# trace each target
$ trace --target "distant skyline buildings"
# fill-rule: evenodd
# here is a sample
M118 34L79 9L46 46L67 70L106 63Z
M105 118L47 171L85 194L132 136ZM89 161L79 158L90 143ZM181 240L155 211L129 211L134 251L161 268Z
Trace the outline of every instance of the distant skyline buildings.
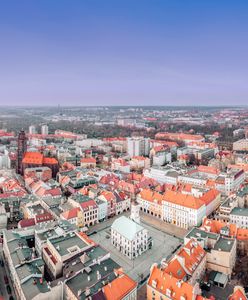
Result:
M0 36L1 40L0 57L0 105L59 105L63 106L74 105L243 105L248 104L248 62L247 58L248 48L248 2L240 0L232 1L201 1L197 0L179 1L169 1L127 0L123 1L105 0L84 1L74 0L73 4L69 1L13 1L6 1L0 4Z

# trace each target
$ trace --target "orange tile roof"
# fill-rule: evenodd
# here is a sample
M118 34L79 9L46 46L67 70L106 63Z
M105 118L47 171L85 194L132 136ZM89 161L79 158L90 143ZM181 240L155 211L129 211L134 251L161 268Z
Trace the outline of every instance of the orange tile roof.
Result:
M237 228L236 224L230 224L229 227L229 236L234 237L236 237L237 233ZM247 232L248 234L248 229Z
M127 177L129 180L137 181L141 181L143 177L142 175L135 172L131 172L133 173L129 173Z
M209 232L215 233L219 234L221 229L227 225L225 223L218 220L215 220L204 218L202 226L202 228L204 228L208 229Z
M163 145L159 145L161 146L157 146L153 147L153 150L156 152L161 152L166 151L166 147Z
M201 262L206 254L202 247L194 240L192 238L188 243L177 252L176 256L184 258L184 264L185 268L188 272L188 274L193 274L196 268Z
M245 241L243 240L248 240L248 229L238 228L237 231L237 236L236 234L237 240L240 240L241 242L241 240Z
M111 201L112 201L116 199L113 193L109 191L104 190L104 191L101 192L101 196L103 196L106 200L110 202Z
M91 240L89 236L87 236L87 234L83 232L79 232L78 235L85 241L90 245L97 245L92 239Z
M173 139L178 140L189 140L200 141L204 139L203 136L199 135L188 134L182 133L176 133L164 132L160 132L162 133L157 133L155 136L156 139L163 138Z
M135 184L122 180L118 182L118 189L128 192L133 193L133 194L137 192L138 190L137 191L137 186Z
M58 164L58 163L57 159L50 157L44 157L43 160L43 164L56 164L54 165Z
M178 279L183 279L187 274L184 269L181 265L177 258L176 258L169 262L167 268L166 266L165 271L167 274L171 274L174 277Z
M188 144L191 146L196 146L204 148L215 148L218 146L214 143L210 143L199 141L193 141Z
M141 198L147 201L152 202L157 201L157 203L162 204L163 196L162 194L155 192L150 189L144 189L139 193L141 194L139 194Z
M74 218L76 218L78 214L78 213L80 210L80 208L76 207L78 208L74 208L70 210L66 211L61 214L61 216L67 220Z
M58 163L57 159L50 157L44 157L42 153L38 152L26 152L22 161L22 163L27 164L35 164L39 165L46 164L58 164Z
M163 197L165 201L169 202L182 206L194 209L198 209L204 205L204 202L201 200L192 196L193 195L188 195L180 193L174 192L176 191L167 190L164 195L164 197Z
M170 299L176 300L180 300L182 295L183 296L187 299L193 299L193 290L194 290L193 286L186 282L180 281L180 285L178 284L179 280L171 275L167 274L164 270L155 265L154 267L153 265L148 282L148 286L152 287L159 292L164 295L166 295L167 290L169 290L173 293L173 297Z
M35 164L42 165L43 161L43 154L42 154L38 152L26 152L24 155L24 157L22 161L22 163L29 164Z
M203 194L203 196L199 198L205 203L206 206L216 199L217 196L220 195L220 192L215 189L210 189L210 190Z
M197 168L197 169L199 172L203 172L212 174L216 174L216 175L220 173L220 170L216 168L209 166L199 165Z
M83 158L81 159L81 163L96 163L96 159L92 157L87 157L89 158Z
M131 159L138 160L143 160L141 161L148 159L146 157L142 156L135 156Z
M106 300L119 300L123 299L131 292L137 287L137 282L136 282L128 276L126 274L119 272L118 277L116 278L110 283L103 287L103 291L106 298Z

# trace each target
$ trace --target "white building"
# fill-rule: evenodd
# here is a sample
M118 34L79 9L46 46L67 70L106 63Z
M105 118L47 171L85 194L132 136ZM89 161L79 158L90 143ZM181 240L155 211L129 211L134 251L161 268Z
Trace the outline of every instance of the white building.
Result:
M98 208L98 221L102 221L106 219L107 219L108 211L108 205L107 201L103 201L102 199L97 198L96 201Z
M29 134L36 134L36 127L34 125L30 125L32 126L29 126Z
M111 166L111 170L116 171L122 172L125 173L130 173L130 164L125 160L121 158L117 158L119 159L112 159Z
M167 222L183 228L188 229L189 227L198 226L201 224L202 220L206 215L206 207L205 203L201 200L191 195L187 195L171 191L167 191L164 195L162 203L163 220Z
M44 135L48 135L49 130L47 125L42 125L41 128L41 134Z
M219 175L216 179L216 189L225 194L228 195L233 192L238 190L241 186L242 184L245 180L245 173L243 170L237 169L230 169L227 173L223 173Z
M139 137L131 137L127 138L127 153L128 153L130 157L139 156L147 156L149 155L150 145L150 140L149 138Z
M124 216L119 217L121 218L116 219L113 223L111 227L111 241L112 245L116 247L119 251L130 259L133 259L137 257L147 250L148 250L148 231L140 225L132 220Z
M248 138L246 139L242 139L237 141L233 143L233 150L236 151L248 151Z
M7 228L7 216L4 204L0 203L0 232L1 230L2 229Z
M148 169L145 169L143 173L145 177L151 178L157 181L162 184L164 184L164 183L176 185L178 180L179 172L171 168L165 167L152 167Z
M4 168L10 169L11 163L9 156L10 155L6 152L8 151L3 151L5 152L4 154L0 153L0 169L6 169Z
M244 228L248 229L248 208L235 208L231 211L230 216L230 223L236 224L238 228Z

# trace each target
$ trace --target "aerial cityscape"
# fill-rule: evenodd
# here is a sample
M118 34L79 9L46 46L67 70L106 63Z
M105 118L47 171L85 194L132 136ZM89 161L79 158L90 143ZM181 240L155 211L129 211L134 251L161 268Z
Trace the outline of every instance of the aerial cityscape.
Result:
M0 300L248 300L248 47L248 5L245 1L169 0L125 0L21 1L0 1L0 282Z

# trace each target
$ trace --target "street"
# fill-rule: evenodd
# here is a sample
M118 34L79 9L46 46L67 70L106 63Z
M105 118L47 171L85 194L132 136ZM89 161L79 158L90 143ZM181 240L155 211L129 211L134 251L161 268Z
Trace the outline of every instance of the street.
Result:
M11 295L13 296L14 295L14 291L8 272L6 270L6 265L2 266L2 264L0 264L0 296L2 296L4 300L6 299L6 300L10 298ZM0 260L2 263L3 259L3 252L2 245L0 242ZM7 286L10 286L12 294L9 294L8 294L7 290ZM8 278L8 284L6 284L4 280L4 276L7 276Z

